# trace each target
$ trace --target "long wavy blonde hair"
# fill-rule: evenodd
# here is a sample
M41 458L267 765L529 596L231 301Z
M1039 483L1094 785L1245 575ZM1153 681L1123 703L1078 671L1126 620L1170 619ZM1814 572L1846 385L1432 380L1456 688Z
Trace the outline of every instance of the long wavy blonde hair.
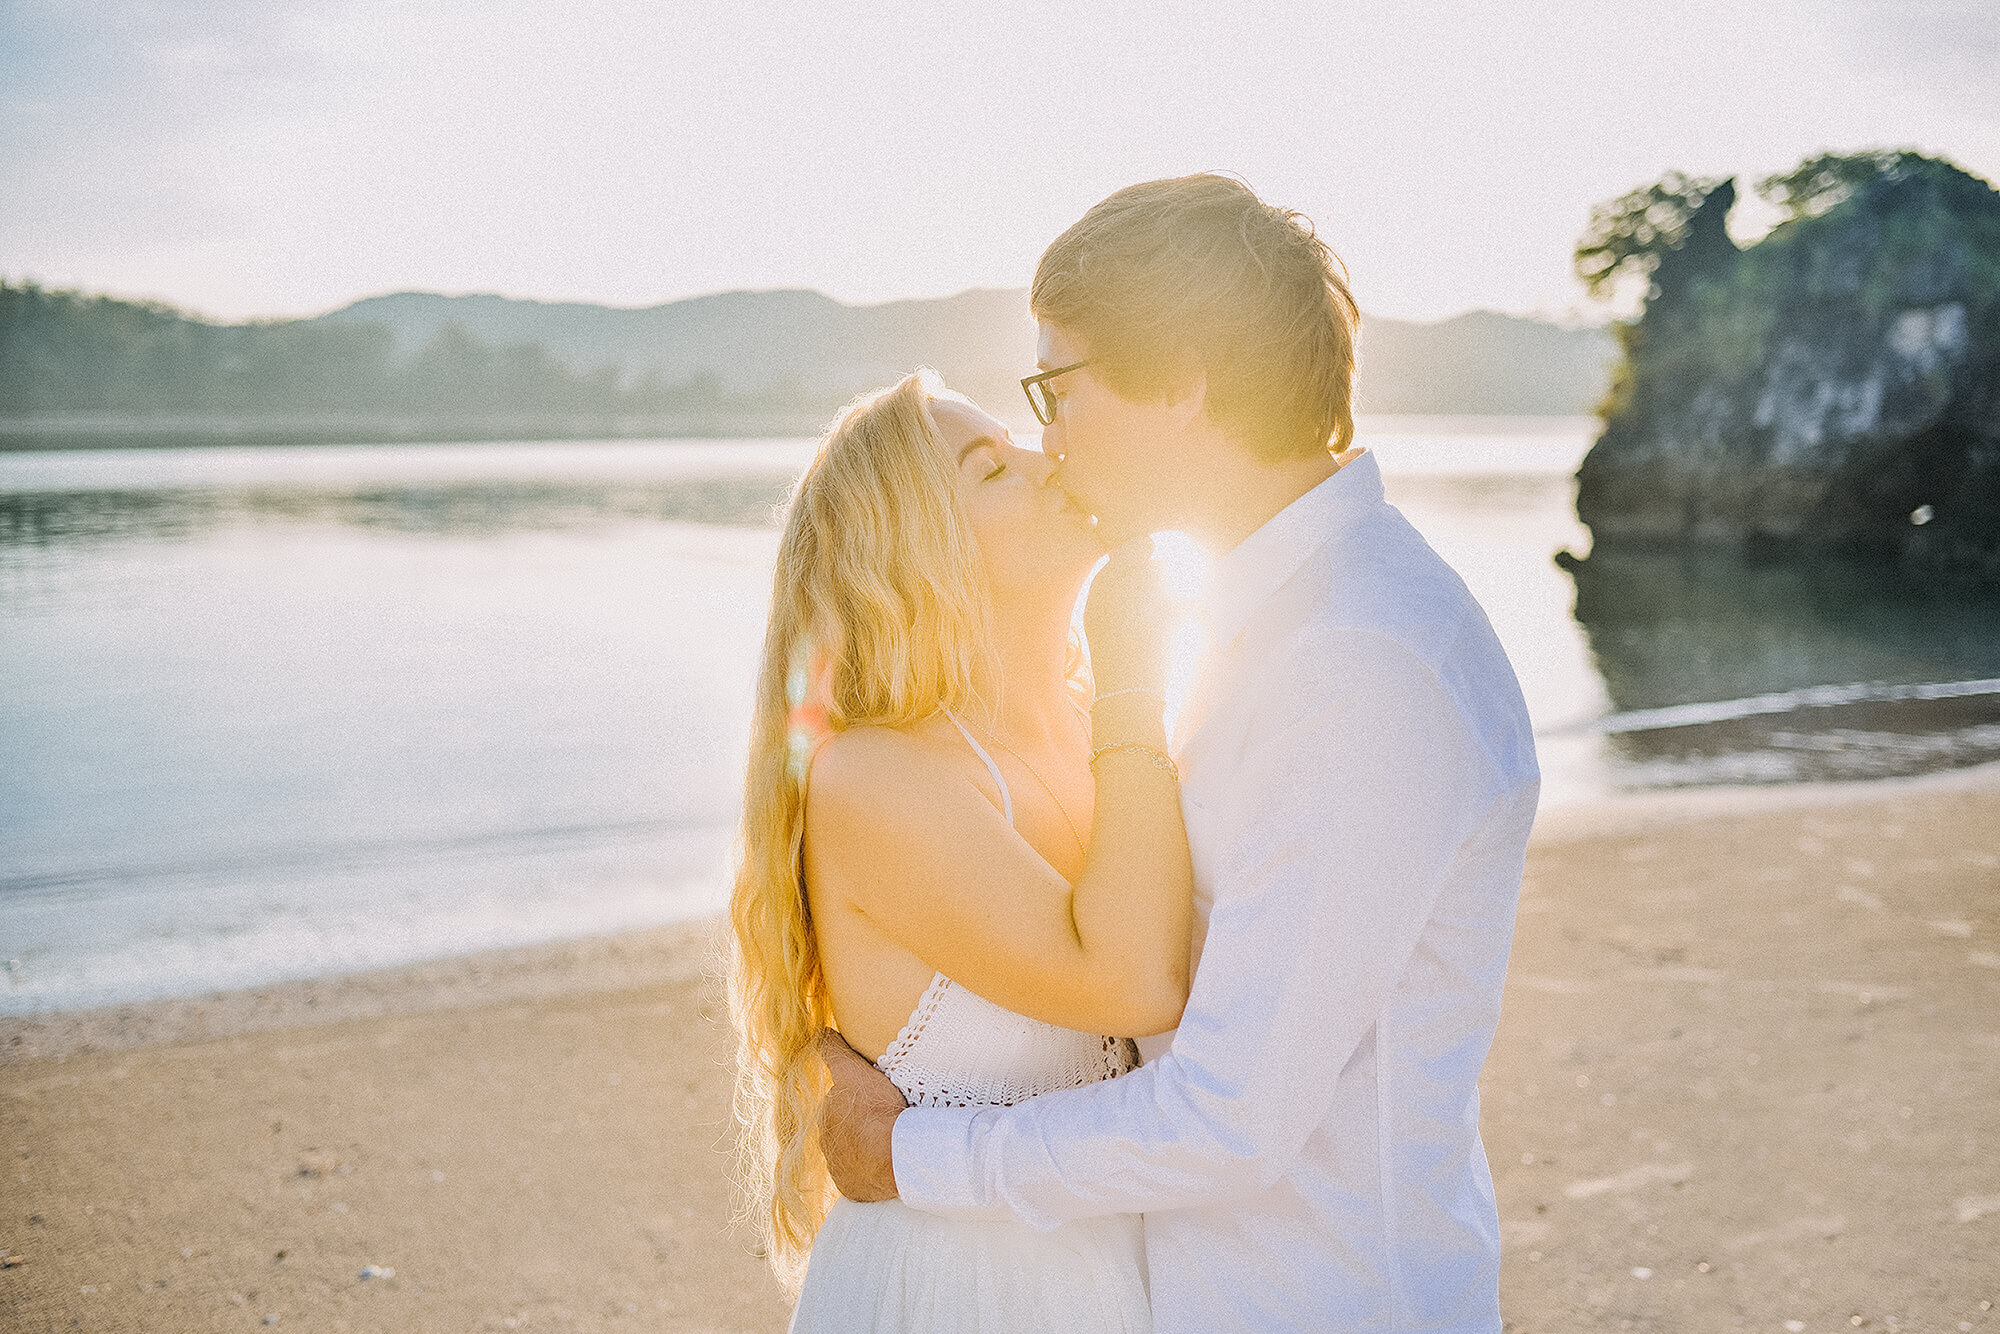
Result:
M816 1139L816 1113L828 1081L814 1041L833 1018L802 876L805 780L813 747L828 733L859 725L902 727L922 721L942 707L964 709L995 674L989 600L983 568L929 404L942 387L921 371L850 405L834 423L794 490L776 562L771 608L758 681L731 914L730 1000L739 1045L735 1106L739 1128L739 1179L771 1264L787 1287L796 1286L815 1233L836 1195Z

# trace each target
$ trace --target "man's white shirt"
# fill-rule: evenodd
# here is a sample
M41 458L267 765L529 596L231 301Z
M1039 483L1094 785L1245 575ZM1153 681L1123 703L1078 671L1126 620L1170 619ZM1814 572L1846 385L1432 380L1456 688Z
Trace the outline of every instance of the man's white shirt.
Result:
M1144 1211L1150 1288L1157 1330L1498 1331L1499 1220L1478 1126L1477 1078L1493 1037L1539 780L1526 708L1505 653L1466 587L1385 498L1374 457L1364 452L1215 562L1205 600L1212 653L1174 729L1196 890L1196 973L1179 1030L1140 1044L1148 1063L1124 1077L998 1109L911 1109L897 1119L892 1145L898 1194L909 1206L952 1218L1014 1218L1041 1229L1084 1216Z

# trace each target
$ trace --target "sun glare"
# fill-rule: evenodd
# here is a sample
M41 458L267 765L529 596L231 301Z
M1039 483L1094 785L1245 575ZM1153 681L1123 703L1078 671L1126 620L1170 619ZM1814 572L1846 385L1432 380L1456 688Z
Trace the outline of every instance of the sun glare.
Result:
M1162 567L1162 573L1175 618L1170 634L1165 723L1168 735L1172 736L1183 702L1194 684L1207 644L1207 628L1199 610L1213 561L1191 537L1176 531L1163 531L1152 535L1154 552ZM1079 600L1073 622L1082 633L1089 585ZM1101 560L1092 575L1104 565Z
M1176 611L1176 621L1171 635L1164 721L1169 737L1173 736L1183 704L1194 684L1207 643L1207 628L1199 613L1201 596L1205 590L1212 562L1205 551L1186 534L1170 531L1153 535L1155 556L1160 560L1167 589Z

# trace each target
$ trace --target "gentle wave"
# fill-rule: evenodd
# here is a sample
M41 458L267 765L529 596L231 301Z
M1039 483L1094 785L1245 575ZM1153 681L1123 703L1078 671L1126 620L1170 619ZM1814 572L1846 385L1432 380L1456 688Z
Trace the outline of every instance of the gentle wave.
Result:
M546 849L561 845L634 835L689 835L725 832L735 826L730 822L644 818L630 820L472 833L452 837L390 839L274 849L236 856L86 867L41 873L0 874L0 895L12 900L61 898L68 893L187 877L196 879L337 865L350 869L380 866L407 867L458 855Z
M1687 704L1618 713L1593 721L1552 730L1545 735L1616 735L1699 725L1848 704L1952 699L2000 694L2000 677L1952 682L1901 684L1872 682L1810 687L1759 695L1741 699Z

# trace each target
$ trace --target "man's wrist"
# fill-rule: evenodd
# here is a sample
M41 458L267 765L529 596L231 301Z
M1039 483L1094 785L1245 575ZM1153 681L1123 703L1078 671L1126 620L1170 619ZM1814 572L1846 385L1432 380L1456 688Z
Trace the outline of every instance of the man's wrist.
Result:
M1011 1210L991 1197L980 1164L983 1156L973 1147L980 1137L975 1128L995 1117L1020 1110L994 1107L916 1107L894 1121L892 1169L896 1177L896 1197L908 1208L943 1218L998 1219L1011 1216Z
M886 1117L880 1139L880 1161L882 1165L881 1177L877 1184L882 1192L880 1198L885 1200L899 1198L899 1190L895 1175L894 1152L894 1134L895 1128L903 1113L910 1109L906 1107Z

